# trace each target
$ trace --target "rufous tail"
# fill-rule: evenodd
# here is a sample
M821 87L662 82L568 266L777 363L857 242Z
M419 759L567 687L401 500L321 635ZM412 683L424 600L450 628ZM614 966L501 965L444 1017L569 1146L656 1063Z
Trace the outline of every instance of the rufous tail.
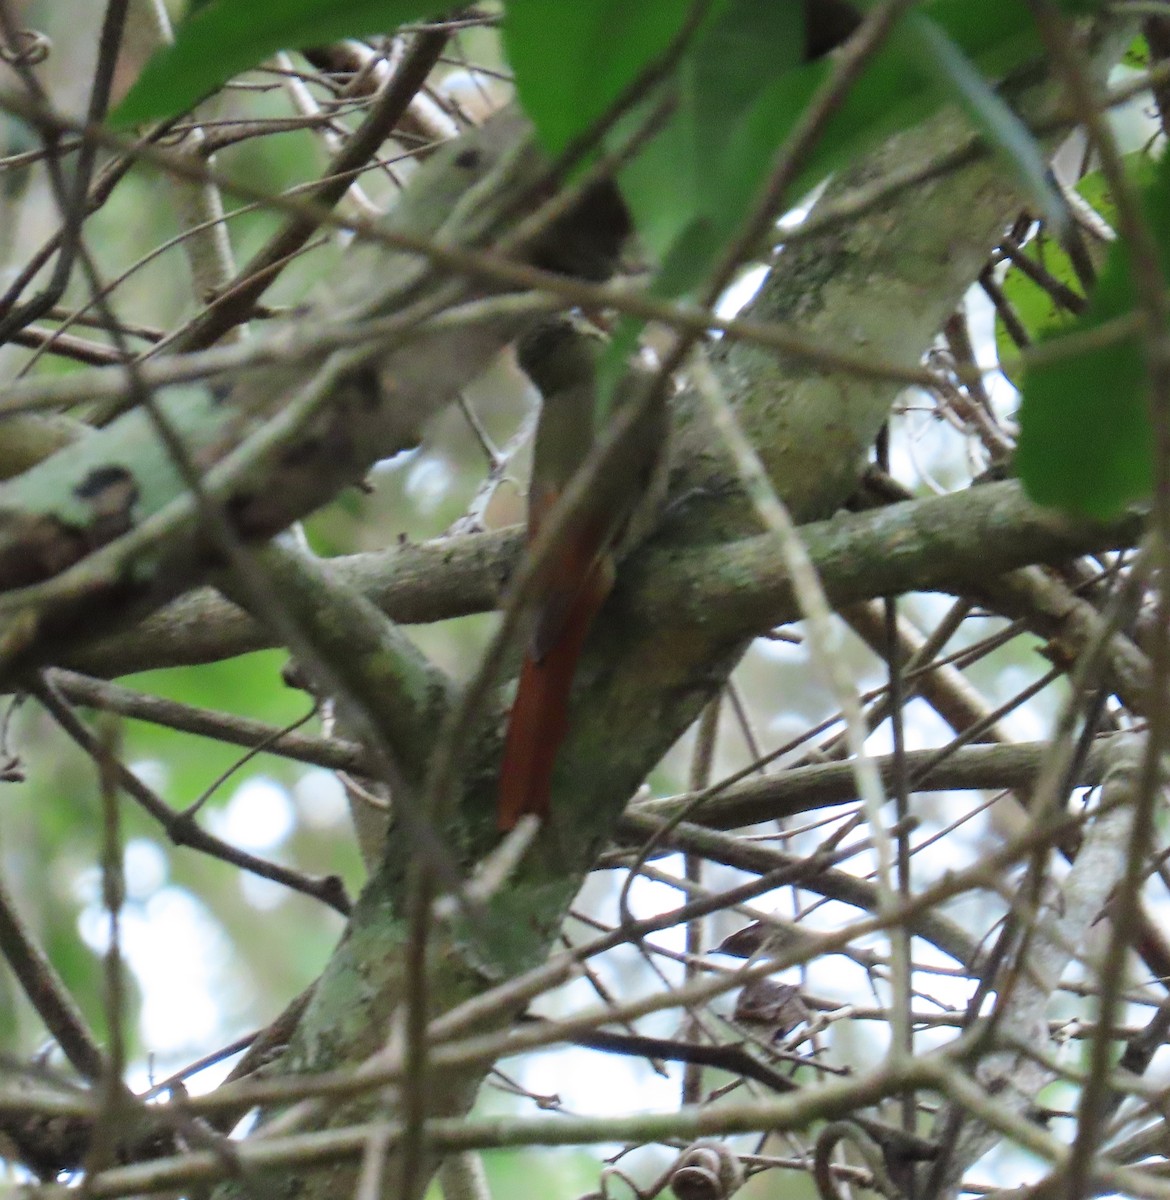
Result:
M532 813L544 820L549 814L552 777L556 756L568 730L568 702L576 667L592 620L604 600L608 589L599 577L596 586L584 586L567 613L560 635L539 661L528 655L524 661L513 706L509 718L501 767L497 812L499 830L511 831L522 815Z

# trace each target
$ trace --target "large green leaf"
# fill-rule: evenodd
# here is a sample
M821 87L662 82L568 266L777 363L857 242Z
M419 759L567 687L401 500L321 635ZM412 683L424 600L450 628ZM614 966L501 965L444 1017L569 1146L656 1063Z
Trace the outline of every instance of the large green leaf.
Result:
M731 0L700 33L678 76L679 101L676 119L622 175L622 185L644 241L664 266L657 287L661 294L677 295L693 288L735 231L771 169L778 151L833 68L827 59L796 66L785 48L804 44L797 26L801 5L775 4L765 25L753 0ZM939 89L940 67L928 60L923 47L912 39L895 38L876 56L824 126L822 134L793 183L789 200L793 203L827 175L882 138L922 120L954 94ZM995 79L1037 52L1039 45L1029 13L1020 0L986 0L975 14L964 0L938 0L924 7L936 36L952 48L952 59L962 63L964 95L973 109L978 70ZM768 32L777 52L736 56L729 52L755 21ZM978 93L984 133L990 128L990 88ZM1007 141L1008 114L1002 106L995 109L997 127ZM718 114L710 123L696 114ZM1015 146L1021 160L1027 148ZM1036 177L1035 158L1028 165Z
M803 6L793 1L730 0L711 14L680 66L677 78L677 108L674 118L622 175L622 186L634 213L644 244L662 266L656 289L662 295L678 295L691 287L731 233L768 165L775 138L768 136L762 159L756 146L748 146L749 162L725 163L726 151L757 107L761 93L801 64L805 35Z
M627 0L585 0L569 4L561 0L512 0L507 4L503 29L504 45L522 103L534 121L543 144L553 154L559 153L574 137L588 129L655 58L662 54L681 28L693 5L692 0L657 0L653 3L631 3Z
M1020 477L1034 500L1090 516L1109 517L1131 502L1149 495L1153 477L1153 438L1149 418L1149 388L1142 340L1135 334L1103 346L1087 349L1070 342L1068 355L1026 371L1020 413L1021 431L1017 459ZM1121 239L1114 244L1085 314L1071 325L1070 334L1089 334L1109 322L1133 313L1136 306L1131 247ZM1163 279L1170 278L1170 156L1163 156L1142 192L1143 210L1156 243ZM1057 334L1045 339L1050 348L1068 335Z
M678 123L687 126L699 200L709 211L724 201L723 189L717 173L697 168L710 160L713 149L723 145L753 108L765 86L803 64L806 35L804 5L763 0L730 0L697 40L682 69L682 97Z
M174 43L158 51L149 61L136 83L111 116L111 122L121 127L182 112L237 73L253 67L275 52L339 38L393 30L399 24L443 11L446 6L436 0L264 0L259 4L242 0L212 0L195 10L177 29Z

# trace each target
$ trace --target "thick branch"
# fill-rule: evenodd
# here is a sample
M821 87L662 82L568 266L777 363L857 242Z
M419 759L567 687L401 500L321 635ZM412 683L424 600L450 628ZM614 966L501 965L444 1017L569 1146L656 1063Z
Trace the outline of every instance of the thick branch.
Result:
M1109 524L1073 521L1027 502L1018 484L1009 481L858 514L847 513L802 527L801 533L832 601L838 605L913 591L969 592L973 583L1030 563L1059 563L1076 556L1134 545L1144 522L1135 514ZM711 640L735 641L799 618L783 563L770 536L757 536L700 550L648 548L624 568L612 612L640 625L681 630L698 627ZM494 609L519 549L518 531L458 537L331 560L324 568L365 595L397 623L427 623ZM94 640L67 658L69 665L106 678L157 667L211 662L271 645L270 637L240 609L208 590L188 594L129 630Z

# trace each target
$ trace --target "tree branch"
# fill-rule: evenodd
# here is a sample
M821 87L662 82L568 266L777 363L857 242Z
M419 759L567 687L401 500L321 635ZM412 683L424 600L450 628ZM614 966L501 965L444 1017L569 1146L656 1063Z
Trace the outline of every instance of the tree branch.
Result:
M799 532L835 606L911 591L970 592L976 581L994 596L989 579L1032 562L1055 564L1077 556L1135 545L1144 522L1136 512L1107 525L1073 520L1029 503L1017 483L1005 482L807 524ZM798 618L786 571L771 537L759 535L697 550L649 545L625 565L610 610L641 626L684 630L699 627L713 640L736 641ZM468 535L325 561L322 567L362 593L399 624L427 623L494 609L519 551L519 531ZM125 632L92 639L67 656L67 664L97 676L114 676L159 667L214 661L272 645L268 634L231 603L206 590L188 594ZM686 517L685 505L668 514L668 522Z

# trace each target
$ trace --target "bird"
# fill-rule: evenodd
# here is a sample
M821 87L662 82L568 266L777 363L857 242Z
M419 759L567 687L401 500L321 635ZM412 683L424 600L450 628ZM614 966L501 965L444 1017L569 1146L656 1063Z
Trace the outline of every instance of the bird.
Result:
M530 614L531 630L505 735L498 794L497 821L499 831L510 831L525 813L548 818L555 759L568 731L568 703L576 667L593 621L613 587L618 559L646 534L665 491L668 414L664 399L645 405L616 448L609 469L595 479L576 516L540 574ZM606 431L599 413L598 363L605 343L595 329L575 317L554 317L540 322L517 343L517 361L542 396L535 437L527 519L527 544L530 549L555 506ZM634 366L615 388L610 420L652 386L650 371Z

